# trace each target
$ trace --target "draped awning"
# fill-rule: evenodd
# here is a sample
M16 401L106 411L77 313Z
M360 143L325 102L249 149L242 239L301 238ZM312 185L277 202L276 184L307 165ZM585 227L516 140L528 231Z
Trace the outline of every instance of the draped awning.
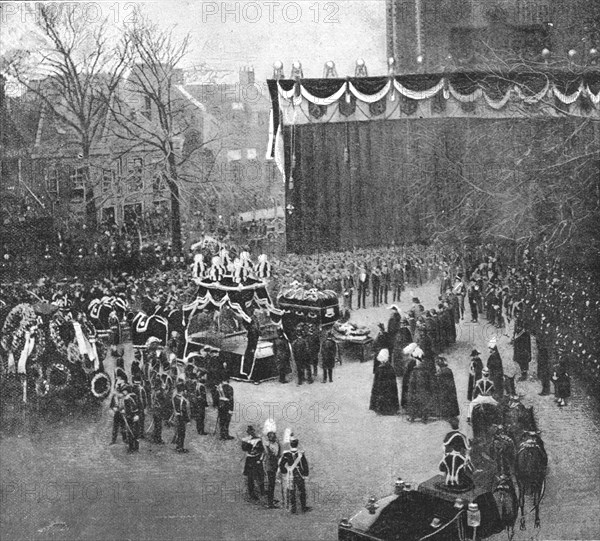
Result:
M248 323L252 320L249 314L255 309L266 309L272 321L279 322L284 312L275 307L266 288L266 284L260 280L249 278L242 283L238 283L228 276L218 281L209 281L195 280L198 286L194 301L184 306L183 310L188 316L193 313L207 309L220 309L224 306L231 308L235 314Z

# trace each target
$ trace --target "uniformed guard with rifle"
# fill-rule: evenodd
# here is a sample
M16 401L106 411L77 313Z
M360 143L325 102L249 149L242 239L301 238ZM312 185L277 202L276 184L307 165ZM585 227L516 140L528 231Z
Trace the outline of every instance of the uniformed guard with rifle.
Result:
M186 453L189 451L183 447L186 433L186 425L190 420L190 413L189 400L184 396L185 388L183 381L178 381L176 385L176 393L173 397L172 401L173 405L173 411L176 431L175 438L176 451L180 453Z
M113 424L111 445L116 443L118 434L120 431L124 443L127 439L125 424L123 416L124 408L124 402L125 393L124 395L125 382L119 379L116 384L116 386L110 401L110 408L113 413Z
M264 447L262 441L257 435L253 425L247 426L247 436L242 441L241 447L246 454L243 474L247 479L248 495L251 500L258 500L259 498L255 492L255 484L257 485L261 496L264 496L264 478L263 459Z
M283 477L286 488L286 497L290 507L291 512L295 514L297 512L296 495L297 490L299 494L302 513L311 511L311 507L307 506L306 483L309 476L309 466L304 452L298 450L299 440L288 428L284 436L284 445L288 439L289 441L290 450L284 452L279 463L279 470Z
M141 372L132 378L133 386L133 391L137 400L139 411L139 420L138 424L139 428L138 434L138 438L145 439L145 411L148 406L148 400L146 391L142 383L142 377Z
M226 378L216 388L218 395L218 423L221 440L231 440L235 438L229 434L229 426L234 406L234 394L233 389L229 384L228 378Z
M131 386L125 385L124 390L125 395L123 400L124 406L124 420L127 433L128 453L131 453L139 451L139 443L138 439L139 433L139 423L140 419L139 414L139 407L136 395Z

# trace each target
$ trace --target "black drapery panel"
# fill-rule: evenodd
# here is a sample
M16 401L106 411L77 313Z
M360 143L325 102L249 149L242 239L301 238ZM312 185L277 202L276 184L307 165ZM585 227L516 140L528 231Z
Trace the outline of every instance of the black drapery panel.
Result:
M407 118L399 120L387 120L299 125L285 128L286 164L296 163L287 172L286 204L294 206L286 219L288 250L297 253L314 253L332 250L349 250L353 248L427 241L435 228L449 229L453 225L446 217L449 211L454 212L473 185L495 186L497 182L504 182L514 169L515 142L526 141L545 128L559 137L573 132L580 121L576 119L547 120L515 119L428 119ZM533 161L531 174L536 174L537 162Z

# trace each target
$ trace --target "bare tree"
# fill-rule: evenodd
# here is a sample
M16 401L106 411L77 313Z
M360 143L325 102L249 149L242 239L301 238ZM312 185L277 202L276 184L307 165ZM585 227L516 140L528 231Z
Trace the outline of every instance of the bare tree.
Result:
M20 50L5 61L5 68L8 74L13 77L29 92L42 102L44 117L53 119L72 131L80 148L79 156L85 169L85 181L88 192L88 219L94 226L96 217L93 190L90 184L90 152L94 143L100 138L107 114L107 96L111 100L127 67L128 45L129 35L117 40L110 32L107 20L93 25L81 15L76 4L38 4L35 19L35 28L38 34L39 46L33 51Z
M202 110L178 88L183 84L183 71L178 67L188 52L190 41L189 34L179 41L175 36L172 28L163 30L146 18L139 17L126 32L127 40L132 46L131 69L124 91L119 93L111 102L111 114L116 123L113 134L133 148L137 146L153 150L158 157L155 165L161 170L170 194L171 210L170 214L172 248L178 254L182 249L181 226L181 202L184 197L188 201L199 181L205 179L212 166L205 150L210 141L204 140L198 128L202 121Z

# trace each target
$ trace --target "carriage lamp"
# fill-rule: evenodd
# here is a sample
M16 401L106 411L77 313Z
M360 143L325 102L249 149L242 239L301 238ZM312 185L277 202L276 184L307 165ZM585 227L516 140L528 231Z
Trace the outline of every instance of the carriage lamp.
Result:
M366 506L366 508L369 512L371 514L375 514L379 506L376 502L376 498L374 496L370 497Z
M467 516L467 522L468 526L475 528L480 527L481 519L481 514L479 510L478 504L474 503L469 503L468 507Z
M349 519L345 518L342 518L339 523L339 526L342 527L347 528L351 528L352 526L352 524Z
M397 495L401 495L404 491L404 481L399 476L395 482L395 494Z

